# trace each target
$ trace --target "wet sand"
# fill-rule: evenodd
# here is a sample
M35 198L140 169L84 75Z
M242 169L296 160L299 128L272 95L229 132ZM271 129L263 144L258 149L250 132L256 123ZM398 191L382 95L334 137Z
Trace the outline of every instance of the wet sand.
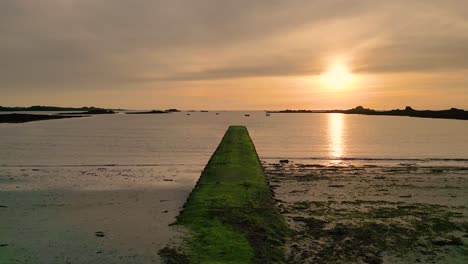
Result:
M202 168L198 166L185 166L183 172L176 166L140 166L136 167L118 166L91 166L86 167L0 167L0 263L160 263L158 251L178 236L177 230L169 226L174 221L192 188Z
M264 165L267 176L283 214L294 232L288 244L289 252L289 263L468 263L468 167L441 167L406 164L377 165L373 164L306 164L302 161L283 163L266 159Z

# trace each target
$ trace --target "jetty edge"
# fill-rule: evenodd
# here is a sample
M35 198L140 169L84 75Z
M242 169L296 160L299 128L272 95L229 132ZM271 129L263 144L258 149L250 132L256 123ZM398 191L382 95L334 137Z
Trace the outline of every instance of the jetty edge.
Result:
M264 174L264 171L246 126L230 126L202 173L195 187L189 196L175 224L183 226L188 230L188 235L183 239L180 251L166 247L158 252L165 263L285 263L285 242L289 233L289 229L285 220L276 207L275 201Z

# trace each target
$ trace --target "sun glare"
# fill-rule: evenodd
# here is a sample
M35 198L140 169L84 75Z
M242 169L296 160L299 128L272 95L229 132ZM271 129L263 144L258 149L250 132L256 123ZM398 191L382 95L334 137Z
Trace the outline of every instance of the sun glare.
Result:
M352 74L344 64L337 63L331 67L329 71L326 72L321 75L321 82L325 85L329 87L336 88L343 88L347 86L352 82L353 76Z

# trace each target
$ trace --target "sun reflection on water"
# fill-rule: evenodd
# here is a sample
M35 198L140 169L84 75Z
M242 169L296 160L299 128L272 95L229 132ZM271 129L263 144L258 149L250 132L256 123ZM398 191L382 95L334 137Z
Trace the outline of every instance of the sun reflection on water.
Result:
M328 127L329 139L329 153L330 157L338 160L343 157L345 150L343 140L344 118L343 114L329 114L328 123L329 123Z

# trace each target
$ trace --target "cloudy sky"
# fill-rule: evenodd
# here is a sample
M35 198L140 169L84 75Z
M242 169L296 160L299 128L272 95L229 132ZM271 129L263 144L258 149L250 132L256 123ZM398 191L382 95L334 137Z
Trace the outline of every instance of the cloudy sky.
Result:
M0 0L0 105L44 105L120 107L138 109L168 108L195 109L266 109L305 108L312 109L349 108L358 105L381 109L409 106L435 109L456 107L468 109L468 7L465 0L413 1L340 0L303 1L261 0L185 0ZM333 87L321 78L337 65L346 68L352 76L351 80L341 87Z

